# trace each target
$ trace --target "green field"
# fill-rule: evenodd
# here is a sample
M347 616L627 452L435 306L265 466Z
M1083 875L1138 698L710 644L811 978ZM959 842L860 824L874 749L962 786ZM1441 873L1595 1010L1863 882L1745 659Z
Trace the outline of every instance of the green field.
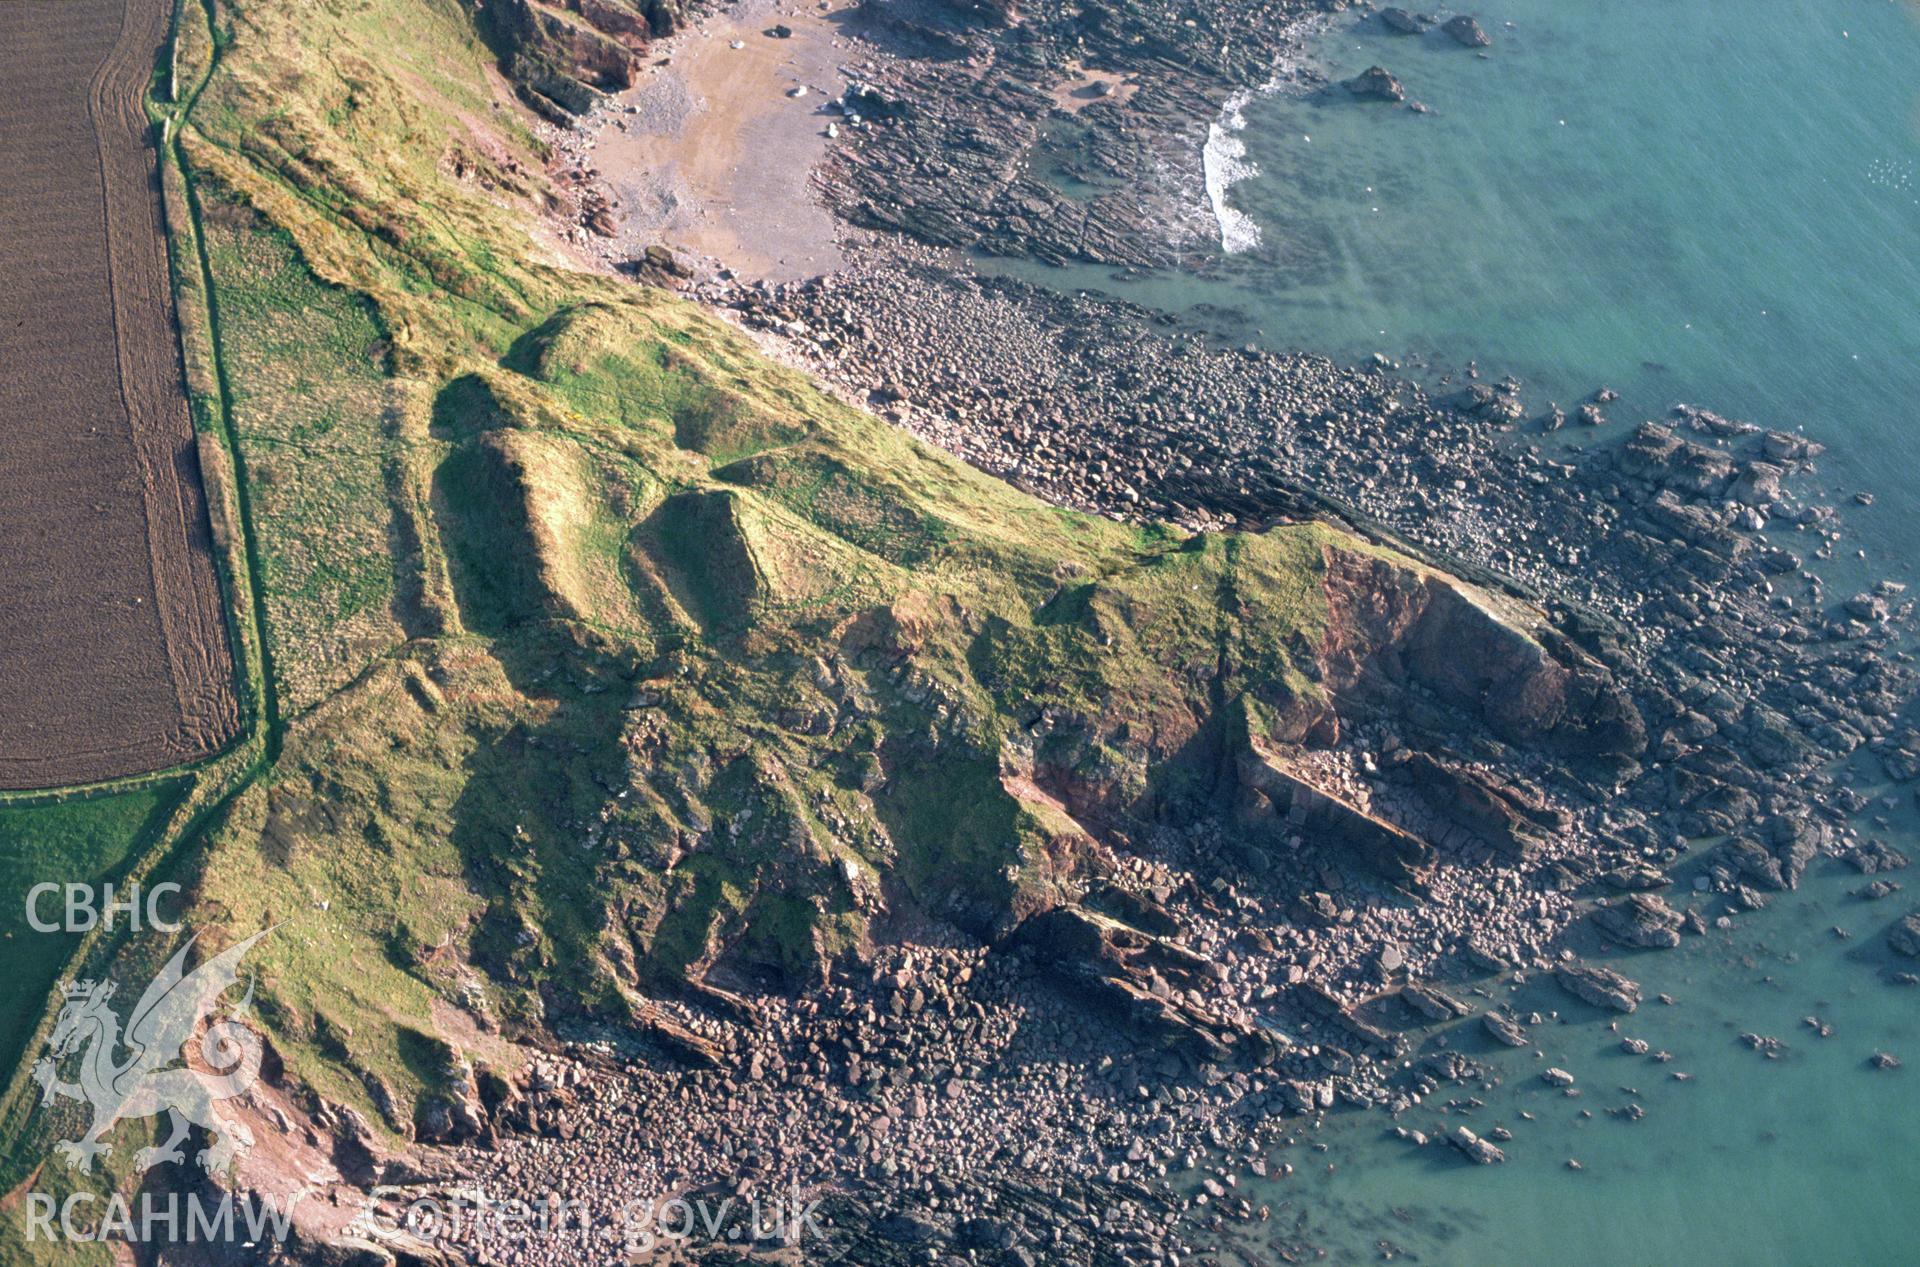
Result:
M46 998L79 943L80 933L40 933L29 926L25 900L34 886L42 884L99 886L119 879L130 862L159 841L161 831L184 789L179 781L139 790L35 805L0 805L0 937L5 940L8 970L0 979L0 1067L12 1068L23 1057L22 1047L40 1020ZM42 923L65 920L60 897L42 897L37 910Z
M267 610L267 648L282 709L294 714L317 703L406 636L402 587L395 574L408 563L390 489L400 461L402 403L386 370L388 342L372 307L348 292L325 286L307 269L289 238L213 186L197 189L202 236L209 258L220 351L226 372L238 459L248 484Z

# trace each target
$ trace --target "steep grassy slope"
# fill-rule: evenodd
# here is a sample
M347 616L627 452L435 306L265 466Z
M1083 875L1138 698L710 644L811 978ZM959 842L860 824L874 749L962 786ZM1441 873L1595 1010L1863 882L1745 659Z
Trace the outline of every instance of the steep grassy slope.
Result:
M1338 728L1323 679L1330 645L1352 673L1387 639L1408 640L1446 580L1319 524L1226 539L1115 523L1048 507L834 401L714 319L663 294L546 265L527 228L540 196L537 152L490 79L490 56L455 0L222 0L206 82L185 90L173 155L191 183L192 222L176 226L188 289L207 289L201 340L221 372L201 377L201 417L219 420L246 550L269 678L257 771L187 843L197 879L190 918L217 941L279 924L254 954L262 1016L291 1075L402 1134L447 1072L446 1046L474 1028L512 1033L635 1012L648 993L748 982L802 982L870 935L880 912L910 906L988 936L1076 891L1121 831L1226 806L1249 722L1289 742ZM1329 639L1330 581L1371 562L1405 580L1387 631Z
M213 835L201 900L238 928L296 916L288 935L263 951L285 1048L311 1080L351 1097L327 1066L343 1054L412 1091L393 1055L436 995L513 1026L581 1007L614 1010L727 959L735 972L798 980L863 935L868 915L905 900L987 933L1054 899L1092 846L1077 810L1124 818L1168 795L1211 796L1218 758L1199 736L1226 696L1255 691L1281 707L1309 686L1328 530L1306 525L1247 540L1203 539L1094 521L1041 506L822 398L686 307L639 292L569 305L514 341L495 365L467 364L441 388L431 424L426 592L446 593L442 635L407 643L291 727L281 760ZM325 1017L354 1037L328 1051Z

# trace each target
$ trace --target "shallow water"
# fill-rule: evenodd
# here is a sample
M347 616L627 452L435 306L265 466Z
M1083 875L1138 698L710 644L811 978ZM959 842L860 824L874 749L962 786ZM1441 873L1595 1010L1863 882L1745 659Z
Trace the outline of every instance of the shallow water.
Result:
M1341 17L1308 55L1334 80L1383 63L1432 114L1326 93L1314 98L1266 96L1243 105L1245 160L1258 170L1225 196L1259 228L1260 246L1222 261L1211 276L1117 281L1094 271L1037 275L1181 312L1215 330L1357 361L1381 352L1422 374L1478 363L1486 377L1519 374L1534 409L1577 403L1602 384L1623 394L1607 411L1616 432L1681 400L1816 437L1831 447L1813 487L1838 500L1870 488L1877 504L1848 508L1849 550L1865 547L1869 574L1903 576L1920 543L1920 231L1920 6L1905 0L1495 0L1475 11L1495 43L1484 59L1441 35L1394 37L1370 20ZM1284 1154L1300 1173L1256 1189L1276 1215L1251 1243L1260 1261L1280 1261L1269 1242L1298 1234L1346 1261L1380 1261L1382 1240L1420 1261L1452 1263L1899 1263L1920 1257L1920 992L1887 984L1884 932L1920 889L1871 904L1847 896L1864 882L1848 868L1819 861L1803 890L1671 953L1637 955L1618 966L1645 985L1649 1001L1619 1025L1541 982L1521 989L1520 1004L1564 1017L1534 1031L1541 1056L1497 1048L1469 1021L1452 1040L1505 1078L1467 1118L1418 1107L1406 1125L1514 1129L1507 1166L1472 1168L1445 1146L1422 1151L1386 1136L1384 1114L1348 1115ZM1770 1062L1737 1041L1744 1030L1785 1038L1787 1057ZM1584 1095L1570 1100L1537 1080L1548 1064L1573 1071ZM1920 857L1904 789L1899 814L1883 835ZM1622 1033L1675 1053L1669 1066L1619 1051ZM1876 1073L1864 1061L1881 1048L1903 1056L1908 1069ZM1637 1124L1606 1115L1632 1099L1649 1111ZM1835 1026L1824 1041L1800 1023L1811 1014Z
M1492 1091L1443 1087L1433 1103L1408 1110L1401 1124L1433 1134L1464 1123L1483 1135L1497 1124L1514 1131L1505 1166L1473 1167L1443 1143L1422 1149L1390 1137L1384 1113L1345 1114L1314 1137L1329 1147L1323 1155L1303 1143L1279 1153L1298 1173L1251 1190L1276 1212L1250 1243L1263 1250L1276 1236L1298 1237L1329 1248L1334 1261L1380 1261L1383 1240L1412 1261L1489 1264L1731 1263L1780 1264L1912 1262L1920 1235L1920 1098L1910 1081L1919 1070L1872 1071L1865 1062L1875 1050L1920 1057L1920 988L1888 984L1884 929L1911 905L1897 896L1875 904L1846 896L1863 882L1848 867L1817 862L1801 890L1675 951L1638 954L1614 964L1643 984L1648 1000L1630 1017L1583 1006L1544 980L1490 990L1520 1011L1557 1012L1560 1020L1533 1027L1533 1050L1498 1048L1473 1019L1450 1030L1450 1044L1486 1064L1503 1079ZM1789 1045L1781 1060L1768 1060L1738 1041L1744 1031L1779 1037ZM1556 1066L1575 1074L1581 1095L1573 1099L1539 1081L1540 1070ZM1673 1053L1669 1065L1620 1050L1627 1035ZM1465 1114L1443 1112L1441 1104L1477 1094L1487 1106ZM1638 1123L1607 1114L1631 1101L1648 1110ZM1825 1040L1802 1023L1810 1015L1833 1027Z

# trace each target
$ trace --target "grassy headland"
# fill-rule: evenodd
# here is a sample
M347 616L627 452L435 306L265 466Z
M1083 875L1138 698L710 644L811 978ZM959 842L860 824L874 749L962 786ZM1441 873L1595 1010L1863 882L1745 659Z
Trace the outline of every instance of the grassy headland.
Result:
M205 327L189 322L189 354L228 535L228 578L255 673L256 740L170 842L193 881L188 919L220 941L279 925L253 955L260 1013L290 1077L403 1136L445 1072L460 1027L529 1035L581 1016L618 1019L689 983L805 982L867 937L879 912L909 906L986 936L1073 894L1129 825L1219 807L1249 719L1299 718L1320 708L1329 553L1384 555L1320 524L1227 538L1118 523L1047 506L834 400L706 313L655 291L554 266L529 232L544 192L539 147L492 74L495 59L455 0L224 0L211 11L186 3L169 155L185 184L176 269Z

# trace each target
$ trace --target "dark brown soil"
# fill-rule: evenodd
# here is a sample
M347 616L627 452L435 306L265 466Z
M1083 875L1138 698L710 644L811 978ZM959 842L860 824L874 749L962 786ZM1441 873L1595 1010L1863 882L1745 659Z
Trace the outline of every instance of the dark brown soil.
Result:
M170 0L0 0L0 789L33 788L97 780L175 765L220 748L238 729L239 709L201 479L187 406L168 274L153 139L139 104L167 28Z

